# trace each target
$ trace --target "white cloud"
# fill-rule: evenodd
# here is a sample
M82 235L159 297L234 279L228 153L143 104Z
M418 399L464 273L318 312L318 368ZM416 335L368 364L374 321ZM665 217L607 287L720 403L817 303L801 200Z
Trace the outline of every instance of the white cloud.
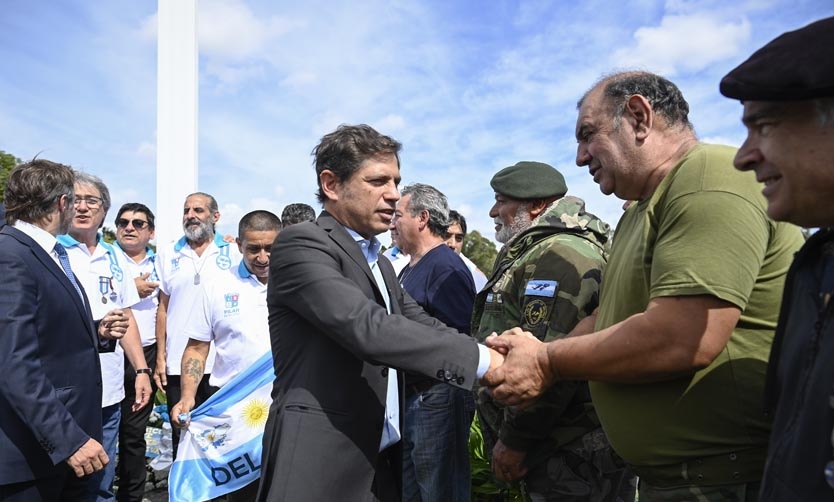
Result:
M406 128L406 119L400 115L394 114L389 114L374 123L374 127L385 134L394 134Z
M135 153L140 159L145 160L155 160L156 156L156 144L147 141L143 141L137 148Z
M156 44L158 33L158 17L157 13L155 13L141 20L139 24L138 33L140 40L150 43Z
M707 136L700 139L706 143L726 145L737 147L739 147L743 139L739 140L739 138L726 136Z
M230 202L220 203L220 212L221 216L216 228L216 232L222 235L228 235L237 236L237 225L241 218L246 212L241 206L236 203Z
M281 85L284 86L294 88L302 88L308 86L313 85L318 83L318 76L314 73L310 71L299 71L290 74L285 78L281 80Z
M205 0L199 3L198 16L198 31L200 50L203 55L223 61L237 62L260 56L269 42L275 38L289 31L294 23L277 16L259 17L241 0Z
M697 72L714 63L736 55L742 45L750 38L751 24L746 18L735 22L722 20L710 14L698 13L689 15L670 15L663 18L658 26L643 26L634 31L633 38L635 43L614 51L610 60L613 66L649 69L670 76L683 72Z

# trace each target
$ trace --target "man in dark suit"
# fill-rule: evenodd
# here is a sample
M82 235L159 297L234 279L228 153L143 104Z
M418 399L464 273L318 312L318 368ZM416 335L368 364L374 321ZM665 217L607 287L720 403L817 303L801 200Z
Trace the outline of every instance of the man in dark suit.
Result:
M400 444L403 408L403 369L469 390L490 366L500 364L502 357L427 315L400 287L390 262L377 256L381 244L374 236L388 230L399 196L399 143L367 126L343 126L323 137L314 152L319 189L318 196L325 209L315 223L300 223L282 231L271 254L268 300L270 331L277 379L264 437L261 484L258 497L260 501L379 500L400 500L402 455Z
M5 194L8 223L0 232L0 269L4 272L0 285L0 367L4 372L0 384L0 501L73 501L87 499L86 476L102 469L109 460L101 445L101 380L98 354L99 342L86 297L69 268L65 250L56 244L56 235L66 233L74 213L74 172L70 167L44 160L34 160L17 167L11 172ZM98 336L119 337L127 328L127 321L114 314L104 317L98 329Z

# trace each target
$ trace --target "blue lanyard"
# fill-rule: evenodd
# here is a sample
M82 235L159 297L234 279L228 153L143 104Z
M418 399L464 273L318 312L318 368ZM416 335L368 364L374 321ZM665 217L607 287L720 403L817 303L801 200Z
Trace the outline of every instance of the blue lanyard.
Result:
M106 249L108 258L110 262L110 271L113 275L113 278L120 282L123 280L123 272L116 259L115 251L111 245L102 241L98 243Z

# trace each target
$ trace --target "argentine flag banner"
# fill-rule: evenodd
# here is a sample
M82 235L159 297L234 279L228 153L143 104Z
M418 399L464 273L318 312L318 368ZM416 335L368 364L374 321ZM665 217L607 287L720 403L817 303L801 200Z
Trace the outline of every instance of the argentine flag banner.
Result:
M204 403L192 411L188 429L183 431L178 448L177 457L169 472L169 502L193 502L209 500L241 488L259 479L262 453L262 438L270 404L274 372L271 352L267 352L242 373L224 386Z

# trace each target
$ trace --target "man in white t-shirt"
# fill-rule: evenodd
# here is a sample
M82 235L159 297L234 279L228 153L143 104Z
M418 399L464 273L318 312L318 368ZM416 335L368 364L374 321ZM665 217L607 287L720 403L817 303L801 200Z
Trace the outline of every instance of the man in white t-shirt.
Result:
M181 398L171 411L172 424L176 427L186 427L189 420L179 421L179 415L190 413L196 406L195 398L198 387L203 376L211 342L215 343L216 357L209 384L215 387L222 387L267 352L271 350L266 299L270 252L281 227L281 220L271 212L259 210L248 213L241 220L236 241L243 258L233 270L218 277L204 288L201 301L193 310L185 333L189 338L182 358L181 371ZM227 495L229 502L254 500L257 490L257 483L253 483L238 491Z
M216 278L230 270L240 259L240 252L215 233L215 226L220 217L217 201L209 194L198 192L188 196L184 202L183 217L184 236L175 242L159 245L156 266L160 287L156 329L157 347L157 365L154 372L155 383L167 394L169 411L180 399L180 365L188 337L185 333L191 312L197 306L202 294L202 288ZM213 349L208 355L205 365L205 375L196 394L197 405L213 394L208 382L214 362ZM179 429L173 428L173 449L175 458L179 439Z
M146 364L136 323L130 307L139 302L139 297L132 277L125 273L123 259L113 246L103 241L99 232L110 206L110 192L100 178L87 173L77 172L75 184L75 213L68 234L58 236L57 240L66 250L72 268L88 295L93 319L101 319L115 308L123 310L129 321L128 331L116 346L114 352L99 353L102 372L102 403L103 445L109 457L115 460L117 439L121 418L121 402L125 396L124 381L124 360L126 355L135 372L133 411L143 408L151 398L150 370ZM115 474L115 462L111 461L103 470L96 473L89 480L91 500L112 500Z

